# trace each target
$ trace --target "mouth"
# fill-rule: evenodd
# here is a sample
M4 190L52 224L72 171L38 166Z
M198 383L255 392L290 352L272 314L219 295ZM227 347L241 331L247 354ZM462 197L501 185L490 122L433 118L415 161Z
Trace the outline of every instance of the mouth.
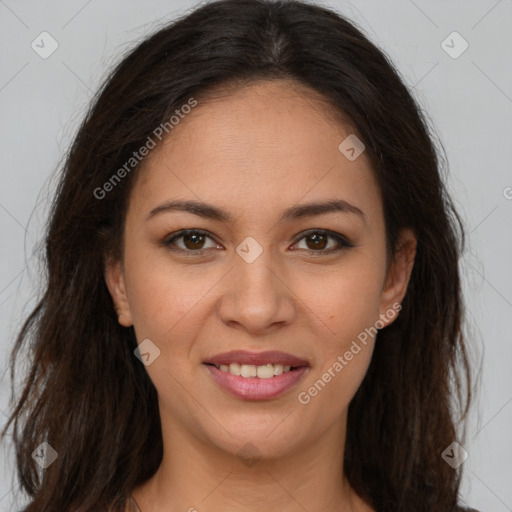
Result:
M278 397L286 392L296 384L308 372L310 365L306 360L278 351L255 353L244 351L235 351L221 354L202 362L219 387L232 396L246 400L264 400Z
M277 363L275 364L269 363L262 365L255 365L243 364L235 362L235 363L216 365L212 363L204 363L205 365L214 367L218 370L235 376L239 376L243 378L254 378L265 379L274 378L286 373L295 371L306 366L307 365L297 366L285 365Z
M309 362L294 355L279 351L252 352L243 350L235 350L237 351L226 352L212 357L204 361L204 364L213 365L220 369L227 366L236 365L240 367L251 366L259 367L271 365L275 367L289 367L288 370L295 369L305 366L309 366Z

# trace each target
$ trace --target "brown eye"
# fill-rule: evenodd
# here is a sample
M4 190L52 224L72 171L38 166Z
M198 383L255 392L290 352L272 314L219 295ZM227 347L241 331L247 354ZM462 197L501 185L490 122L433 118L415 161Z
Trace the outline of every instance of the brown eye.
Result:
M188 252L197 254L201 254L205 249L214 248L219 245L214 243L209 247L204 246L205 242L209 239L214 242L213 238L208 233L201 230L185 230L177 233L162 242L163 245L174 251L187 253ZM181 240L181 244L176 242Z
M306 245L305 250L311 253L318 253L318 255L327 254L349 248L354 247L347 238L340 234L323 230L312 230L303 235L299 240L299 243L304 240ZM330 239L336 243L328 248Z
M201 234L187 234L182 236L183 241L186 248L192 250L196 250L201 249L202 244L204 244L204 242L205 236Z
M315 250L316 249L325 249L328 243L328 238L326 235L322 234L315 233L306 237L306 241L307 239L312 244L308 244L308 248Z

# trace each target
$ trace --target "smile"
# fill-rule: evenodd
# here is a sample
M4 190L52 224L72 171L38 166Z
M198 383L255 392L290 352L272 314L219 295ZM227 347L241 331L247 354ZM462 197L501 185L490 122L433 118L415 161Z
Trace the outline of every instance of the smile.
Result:
M296 368L289 365L275 364L256 365L252 365L237 363L232 363L228 365L224 364L214 366L224 372L226 372L236 376L240 376L246 378L257 377L261 379L268 379L296 369Z
M279 364L274 365L270 364L261 366L249 365L240 365L236 363L232 363L228 366L224 364L222 369L212 364L203 364L217 385L224 391L230 395L246 400L267 400L279 397L284 394L297 384L309 370L309 366L303 366L295 368L288 366L286 368ZM233 365L234 374L230 371ZM239 375L235 374L240 371Z

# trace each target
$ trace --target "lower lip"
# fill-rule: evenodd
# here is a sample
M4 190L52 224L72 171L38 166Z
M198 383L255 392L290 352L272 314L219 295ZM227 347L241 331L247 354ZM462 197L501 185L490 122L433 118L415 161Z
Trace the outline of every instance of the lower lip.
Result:
M230 394L238 398L249 400L265 400L275 398L285 393L296 384L308 370L308 366L300 367L295 370L283 373L280 375L265 379L237 376L221 370L212 365L205 365L211 375L220 387Z

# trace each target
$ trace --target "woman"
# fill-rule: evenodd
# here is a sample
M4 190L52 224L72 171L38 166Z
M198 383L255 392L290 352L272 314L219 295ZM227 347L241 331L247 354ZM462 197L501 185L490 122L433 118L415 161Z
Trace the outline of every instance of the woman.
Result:
M10 417L21 483L31 500L25 511L262 511L456 511L463 457L462 440L454 425L466 415L470 401L470 372L462 331L462 306L458 261L462 246L462 229L440 176L440 162L423 116L387 57L348 21L328 9L296 1L224 0L205 5L141 42L110 75L81 126L65 163L46 237L47 284L44 295L23 326L13 353L13 366L23 347L29 347L30 371Z

